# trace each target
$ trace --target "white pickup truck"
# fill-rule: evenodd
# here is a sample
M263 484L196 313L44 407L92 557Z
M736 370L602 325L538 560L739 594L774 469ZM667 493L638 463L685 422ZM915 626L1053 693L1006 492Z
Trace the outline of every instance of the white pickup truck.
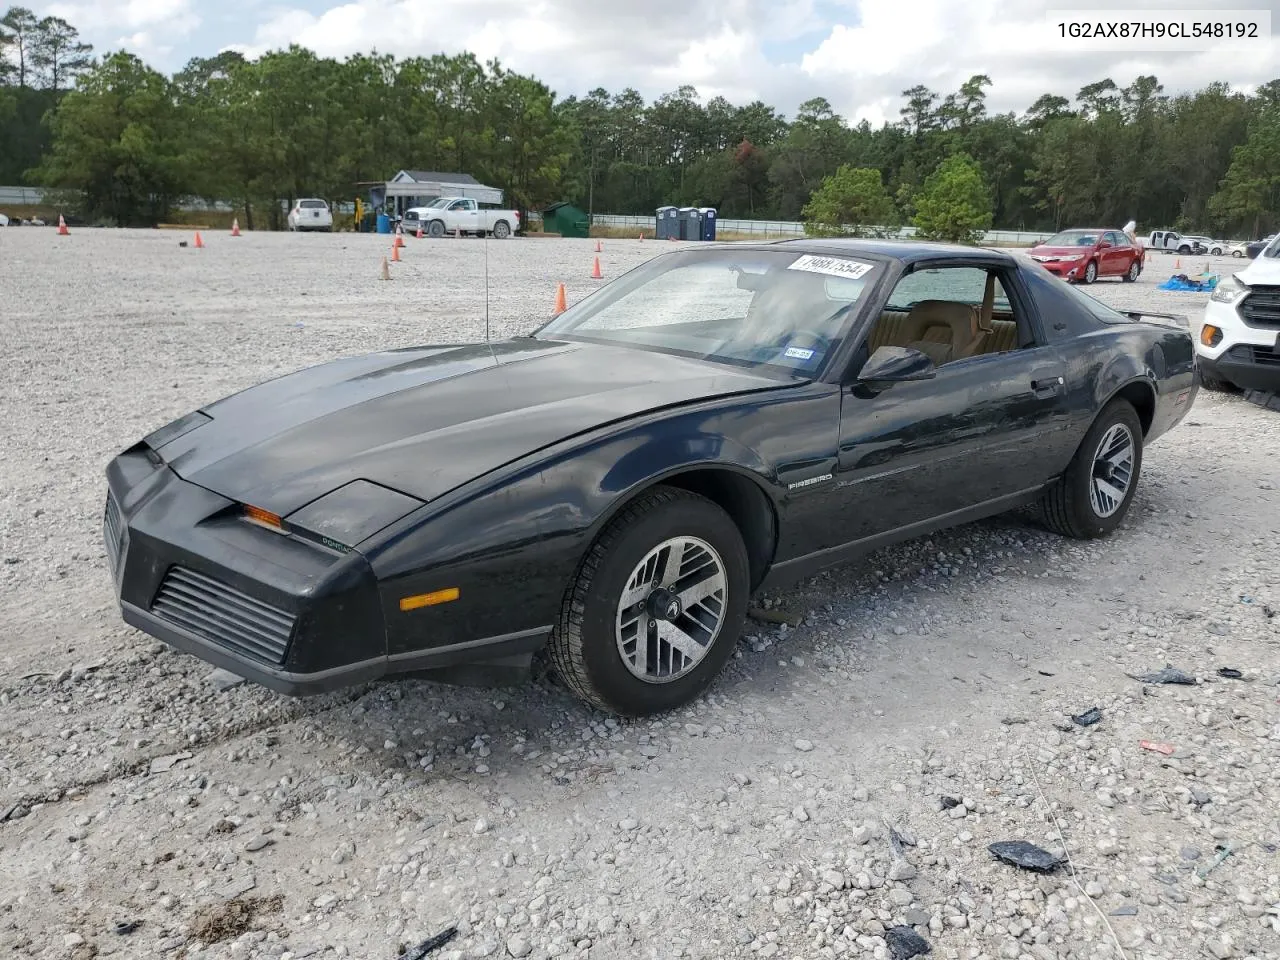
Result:
M411 208L405 212L402 222L402 230L407 233L416 233L420 227L427 236L436 238L457 232L462 234L483 236L491 232L495 238L502 239L509 237L519 226L519 211L483 208L473 198L443 197L435 200L427 206Z

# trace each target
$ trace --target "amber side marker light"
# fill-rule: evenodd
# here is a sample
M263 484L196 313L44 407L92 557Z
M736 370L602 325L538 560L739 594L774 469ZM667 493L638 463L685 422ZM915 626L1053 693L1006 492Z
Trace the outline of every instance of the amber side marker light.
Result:
M456 600L459 596L459 590L456 586L428 593L403 597L399 602L400 611L409 611Z
M282 529L282 521L279 516L263 509L248 505L244 505L244 513L246 517L263 524L278 529Z
M1215 346L1222 340L1222 332L1218 327L1207 324L1203 326L1200 338L1202 344L1210 347Z

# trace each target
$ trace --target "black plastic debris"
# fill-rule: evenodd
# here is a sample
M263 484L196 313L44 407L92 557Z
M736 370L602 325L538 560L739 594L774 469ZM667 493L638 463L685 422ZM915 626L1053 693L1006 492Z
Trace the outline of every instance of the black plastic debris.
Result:
M1115 917L1138 916L1138 907L1135 905L1123 905L1110 912L1109 915Z
M456 927L450 927L417 945L402 955L405 960L421 960L429 954L439 949L454 939L458 932Z
M960 805L960 800L949 796L943 795L940 799L941 808L946 811Z
M988 849L996 858L1024 869L1046 873L1052 872L1067 861L1063 858L1054 855L1043 849L1025 841L1001 841L989 845Z
M910 927L906 926L896 926L885 931L885 939L893 960L908 960L931 952L931 945Z
M1193 677L1180 670L1174 668L1169 664L1163 670L1142 675L1127 675L1134 679L1144 683L1159 684L1195 685L1196 681Z
M118 935L128 935L138 929L141 924L140 920L118 921L114 927L114 932Z
M1243 672L1237 669L1224 667L1217 670L1218 676L1228 679L1243 679Z
M1102 713L1099 707L1094 707L1080 714L1071 716L1071 719L1077 724L1081 726L1090 726L1099 722L1102 718Z

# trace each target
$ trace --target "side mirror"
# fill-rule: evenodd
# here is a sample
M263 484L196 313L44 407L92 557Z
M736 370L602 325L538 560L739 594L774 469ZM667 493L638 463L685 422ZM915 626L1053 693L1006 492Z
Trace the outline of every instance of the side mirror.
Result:
M1098 243L1099 249L1105 249L1110 248L1114 245L1109 241L1103 240Z
M936 377L937 369L931 358L923 352L912 348L892 346L882 346L873 353L857 375L857 383L877 392L881 391L896 383L928 380Z

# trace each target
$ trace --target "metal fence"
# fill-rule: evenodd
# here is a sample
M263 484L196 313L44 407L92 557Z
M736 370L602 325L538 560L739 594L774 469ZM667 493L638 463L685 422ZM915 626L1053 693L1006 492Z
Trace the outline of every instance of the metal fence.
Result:
M743 234L764 237L799 237L805 235L803 222L793 221L752 220L725 218L716 218L717 233ZM655 217L639 215L618 215L596 214L593 219L595 225L618 228L653 229L656 223ZM1038 232L1000 229L986 231L981 240L986 243L1025 243L1030 245L1046 238L1049 234L1045 232ZM916 227L904 226L896 231L897 235L904 238L914 236L917 232Z
M785 221L723 218L716 221L718 233L739 234L764 238L804 237L804 223L796 221ZM592 221L595 225L614 228L652 231L656 224L655 216L595 214ZM983 243L1007 243L1031 245L1047 237L1048 233L1011 230L988 230L982 237ZM42 203L45 192L42 188L26 187L0 186L0 204L33 205ZM234 207L225 203L188 199L174 206L181 211L231 211ZM348 201L335 204L335 213L352 213L355 206ZM918 232L914 227L907 226L899 229L896 234L904 239L913 236ZM530 223L540 222L540 215L531 212ZM287 208L287 201L280 202Z

